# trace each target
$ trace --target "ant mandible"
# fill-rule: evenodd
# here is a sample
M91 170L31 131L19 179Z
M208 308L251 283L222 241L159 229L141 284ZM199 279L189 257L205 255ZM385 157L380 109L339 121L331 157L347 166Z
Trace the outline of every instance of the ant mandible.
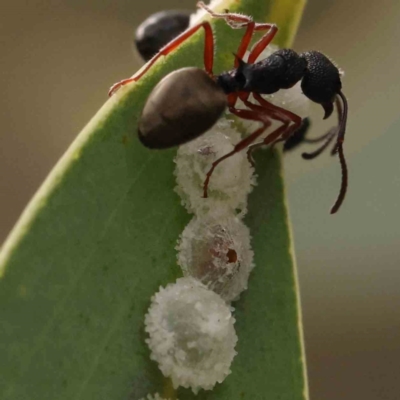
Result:
M266 23L255 23L251 17L233 13L215 13L200 1L197 6L208 12L212 17L224 19L232 29L246 28L235 56L233 69L217 75L213 74L214 40L213 33L209 22L203 22L188 29L162 48L148 63L143 70L131 78L120 81L112 86L109 92L110 96L123 85L139 80L161 56L166 56L202 27L205 33L204 58L204 70L194 67L177 70L164 77L153 90L147 100L139 120L139 138L146 147L161 149L180 145L196 138L213 126L227 107L232 114L244 119L261 122L261 126L234 146L233 150L213 162L206 176L203 187L203 197L208 198L208 187L211 176L217 165L234 154L246 148L249 161L253 164L252 153L256 148L266 145L273 145L281 141L288 141L295 132L301 130L303 120L298 115L268 102L260 95L274 93L281 89L288 89L300 81L303 94L314 102L320 104L325 111L324 120L332 114L335 102L339 120L338 126L313 141L324 141L323 145L313 153L304 153L302 158L311 159L322 153L336 137L336 141L331 154L338 154L342 172L342 180L339 194L331 210L331 215L338 211L345 197L348 181L348 174L343 149L348 110L347 100L341 90L340 71L323 53L311 51L298 54L289 48L276 51L263 60L256 62L257 58L272 41L278 30L277 25ZM247 62L242 60L256 31L266 31L250 50ZM283 123L259 142L254 143L272 123L272 119ZM235 107L239 98L249 109L240 109ZM251 93L257 104L248 100Z

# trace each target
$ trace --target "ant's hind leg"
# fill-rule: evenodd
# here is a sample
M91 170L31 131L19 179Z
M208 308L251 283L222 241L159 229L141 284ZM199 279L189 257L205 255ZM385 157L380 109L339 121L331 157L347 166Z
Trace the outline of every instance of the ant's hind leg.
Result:
M268 30L255 45L252 51L256 54L255 59L272 40L276 34L278 30L277 26L275 24L263 23L255 23L251 17L239 14L226 12L227 13L216 13L200 1L197 4L198 7L202 8L210 14L214 18L224 19L229 26L234 29L238 29L246 27L246 31L242 38L240 45L236 53L234 67L238 69L239 63L239 59L243 58L247 50L253 35L254 31L263 31ZM253 63L249 58L249 63Z
M197 2L197 7L203 9L214 18L224 19L229 26L234 29L239 29L246 26L254 20L250 16L246 16L241 14L227 12L223 13L216 13L201 1Z
M255 31L259 31L268 30L261 38L256 44L254 48L261 49L255 58L257 58L259 53L261 53L267 45L271 42L278 30L277 26L273 24L263 23L259 23L249 22L246 31L243 36L235 57L234 67L237 68L239 67L239 60L243 58L250 44L253 35ZM254 50L252 50L250 54L247 63L254 63L251 57Z
M113 95L120 87L132 82L138 81L151 67L161 56L166 56L174 50L187 39L201 28L203 28L205 32L204 53L204 64L206 72L213 77L214 42L213 33L209 22L203 22L185 31L166 45L151 59L149 61L141 71L132 77L118 82L111 87L109 91L109 96Z
M269 31L264 34L254 45L252 48L247 62L251 64L255 63L258 57L264 50L272 41L276 34L278 30L277 26L275 25L270 25L270 27ZM255 31L259 31L267 29L263 26L269 24L259 24L255 27Z

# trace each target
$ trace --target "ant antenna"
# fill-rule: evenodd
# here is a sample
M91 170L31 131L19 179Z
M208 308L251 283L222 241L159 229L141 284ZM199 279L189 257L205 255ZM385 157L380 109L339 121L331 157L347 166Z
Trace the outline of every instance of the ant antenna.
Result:
M343 147L344 138L346 129L348 109L348 105L347 100L343 93L339 90L338 94L342 101L343 105L343 111L338 106L338 111L340 114L340 120L338 134L337 138L337 142L332 152L333 154L338 153L342 172L342 178L340 191L338 196L331 210L331 214L336 213L339 209L344 199L347 190L348 182L348 171L344 154Z
M338 125L331 128L328 132L323 135L316 138L305 139L304 142L307 143L317 143L325 140L322 146L313 152L309 153L302 153L303 159L309 160L313 159L319 155L327 148L334 138L338 136L340 130L340 126L342 122L342 116L343 112L342 109L342 105L338 98L336 98L335 102L337 110L338 116ZM336 154L338 143L337 141L331 152L332 155Z
M348 172L346 163L344 155L343 148L342 144L340 143L337 148L338 153L342 171L342 181L340 191L338 196L330 212L332 214L336 213L339 209L344 200L347 189L348 183Z
M346 129L348 110L348 103L346 98L343 93L340 90L338 93L342 101L343 105L343 111L341 115L340 127L338 135L338 143L343 143Z
M303 159L310 160L321 154L329 145L336 136L337 140L332 150L331 154L334 155L338 152L342 173L340 193L331 209L330 213L333 214L337 212L342 204L346 194L348 183L348 171L343 149L343 144L347 121L348 107L347 100L341 91L338 94L342 101L342 105L338 98L336 100L336 105L338 114L339 122L338 126L332 128L324 135L313 140L317 142L321 140L326 139L324 143L316 150L314 152L302 154Z
M343 112L340 102L337 100L336 102L339 115L339 123L338 130L339 128L337 142L333 149L332 148L331 154L334 155L337 153L339 145L343 143L346 129L347 122L348 106L347 100L343 93L340 90L338 93L342 101L343 105Z

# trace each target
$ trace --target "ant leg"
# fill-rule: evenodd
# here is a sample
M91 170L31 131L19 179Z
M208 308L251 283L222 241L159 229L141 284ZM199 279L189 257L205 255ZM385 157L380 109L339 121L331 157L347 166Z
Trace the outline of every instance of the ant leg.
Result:
M301 128L293 133L291 137L286 140L283 147L283 151L288 151L293 149L302 143L313 144L324 142L318 149L310 153L303 153L302 156L304 159L309 160L314 158L320 155L329 145L333 140L337 133L339 128L338 126L331 128L324 134L317 137L311 138L305 137L308 131L310 126L310 122L308 117L303 119ZM338 123L340 126L342 111L342 107L340 101L336 98L336 103L338 114ZM332 155L335 155L336 143L332 150ZM278 140L283 142L283 139Z
M335 127L330 129L326 134L322 136L327 137L326 141L316 150L310 153L302 153L302 158L306 160L310 160L315 158L321 154L329 145L337 135L337 127Z
M300 129L296 130L289 138L285 139L286 138L281 138L277 140L271 144L271 148L273 148L279 143L284 142L283 151L289 151L293 149L299 145L308 142L308 140L304 136L307 134L309 126L308 118L304 118L302 122ZM323 136L327 136L329 135L325 135Z
M302 121L301 117L289 111L274 105L265 100L258 93L253 93L254 98L258 101L260 105L253 104L247 100L243 100L246 106L254 110L258 110L265 113L268 112L269 116L283 123L284 124L270 134L262 141L249 146L247 153L248 158L251 163L254 164L254 160L251 153L257 148L266 145L272 144L272 146L281 141L285 141L295 132L301 127ZM293 123L292 127L289 125Z
M243 99L244 97L248 95L248 93L246 92L234 92L227 95L227 99L228 107L234 107L238 98Z
M253 96L265 110L268 110L272 115L280 117L293 123L293 124L281 138L287 139L296 131L301 127L302 122L302 118L296 114L290 111L272 104L268 102L268 101L261 97L261 95L257 93L253 93ZM253 104L246 100L245 103L248 106Z
M277 26L273 24L263 23L259 23L249 22L245 33L243 36L235 57L234 67L237 68L239 67L239 60L243 58L247 50L255 30L256 31L268 30L268 32L264 34L261 38L256 44L256 45L262 41L266 41L267 43L264 48L271 42L273 38L276 34L278 30ZM253 51L250 53L247 63L254 63L251 58L250 58ZM258 53L257 55L256 59L258 57Z
M252 38L254 31L258 31L269 30L256 44L256 48L262 48L255 58L257 58L264 48L270 43L277 32L278 28L275 24L263 23L255 23L251 17L239 14L226 12L227 13L217 13L213 11L202 2L201 1L197 3L198 7L202 8L210 14L214 18L224 19L227 24L233 29L238 29L246 27L246 31L242 38L242 39L236 54L234 67L238 69L239 63L239 59L243 58ZM253 63L249 58L248 62ZM255 47L252 52L256 50Z
M275 36L278 30L277 26L272 24L270 30L259 39L252 48L247 62L251 64L253 64L261 53L271 42ZM256 26L255 29L257 31L262 30L262 26L260 23L260 26Z
M253 35L255 26L255 22L251 21L252 22L249 22L247 26L246 31L243 36L241 42L235 55L234 66L234 68L238 68L240 63L240 60L244 58L245 53L247 50Z
M248 147L247 153L247 157L250 163L254 166L255 164L254 159L252 155L253 151L262 146L265 146L270 144L275 145L275 143L280 141L279 137L283 135L288 128L289 122L285 122L284 125L278 128L267 136L265 139L259 142L253 144Z
M235 145L234 149L230 152L221 157L212 163L210 170L206 173L206 178L203 185L203 197L206 198L208 197L208 187L211 176L215 168L224 160L228 158L238 152L248 147L258 137L271 125L270 119L266 116L264 112L262 113L252 110L237 109L233 107L229 107L229 111L234 114L241 118L261 122L263 125L247 137L243 139Z
M283 148L283 152L289 151L301 144L307 142L308 139L304 138L307 133L309 129L309 120L310 119L306 118L302 120L302 124L301 127L294 132L292 134L289 138L281 138L277 140L271 144L271 148L273 148L278 144L282 142L284 142Z
M271 115L267 115L265 111L269 108L261 106L246 101L246 105L252 109L250 110L238 109L232 106L229 107L229 111L233 114L241 118L261 122L262 126L235 145L234 149L230 152L221 157L212 163L210 170L206 173L206 178L203 185L203 197L208 198L208 187L211 176L215 168L224 160L244 149L250 146L271 124L270 116L271 116L280 121L284 122L284 125L272 132L262 141L262 145L267 145L272 143L285 133L288 129L290 122L294 122L293 119L288 119L286 115L282 116L280 112L280 108L275 106L271 107ZM249 161L254 164L250 154L248 153ZM301 124L301 118L293 114L295 117L299 118ZM297 125L295 122L295 128Z
M144 69L132 77L121 81L112 86L109 91L109 96L113 95L120 87L129 83L139 80L151 67L161 56L166 56L201 28L203 28L205 32L204 55L204 63L206 72L211 76L213 76L214 41L213 33L209 22L204 22L187 30L174 39L165 46L145 65Z
M339 99L336 99L336 103L338 114L338 126L333 127L326 133L316 138L310 139L305 139L304 142L311 143L317 143L325 139L325 143L312 153L303 153L302 155L303 159L310 160L320 155L330 144L333 140L338 134L340 128L342 109ZM336 143L331 152L331 156L336 154L338 144Z
M305 136L308 130L310 125L309 118L304 118L302 122L302 126L287 139L284 145L283 151L291 150L296 147L301 143L314 144L324 141L324 143L316 150L310 153L303 153L302 156L304 159L309 160L314 158L321 154L329 145L337 134L339 129L339 126L332 127L324 134L314 138L306 138ZM340 126L342 111L340 101L336 98L336 102L338 113L338 123ZM331 154L334 155L336 154L336 150L337 142L332 150ZM283 139L278 140L283 142Z
M272 109L269 109L268 115L275 120L283 123L286 130L290 122L286 117L283 117ZM265 113L265 108L259 105L254 104L249 101L245 99L244 100L245 105L251 109L261 112ZM247 152L247 156L248 160L253 167L255 167L255 162L252 156L252 152L255 147L260 147L255 145L250 145ZM283 138L279 138L271 143L271 149L278 143L287 140ZM264 144L264 141L260 141L260 146ZM243 96L238 96L240 97L243 99Z
M288 127L288 129L282 135L282 139L286 140L295 132L300 129L302 123L302 119L300 116L280 107L273 105L256 93L253 93L253 97L257 100L260 106L255 105L247 100L244 100L245 105L253 109L256 107L262 107L263 110L268 112L270 116L277 120L282 122L293 123L293 125Z
M249 32L250 24L248 27L243 37L241 42L237 53L235 59L234 67L238 68L239 64L239 60L242 59L250 43L254 31L260 31L264 30L269 29L255 44L252 48L248 58L247 63L253 64L261 53L271 42L275 36L279 28L274 24L263 24L261 23L254 26L250 34ZM246 93L242 95L241 100L244 101L248 99L250 93Z
M337 129L337 127L334 127L327 131L326 133L315 138L304 138L303 141L304 143L315 144L313 143L318 143L330 137L330 135L333 129Z
M227 12L223 13L219 13L215 12L206 5L201 1L197 2L197 7L203 9L214 18L224 19L229 26L234 29L239 29L247 25L253 21L252 17L240 14Z
M300 145L304 143L307 143L309 139L305 137L308 133L311 125L310 120L307 116L306 118L302 119L302 122L300 128L294 132L293 133L289 138L285 140L281 139L281 141L284 141L283 149L283 153L284 152L290 151L296 148ZM272 145L274 146L277 142L276 142Z
M238 96L239 95L235 92L227 95L227 104L229 108L234 106L236 103Z

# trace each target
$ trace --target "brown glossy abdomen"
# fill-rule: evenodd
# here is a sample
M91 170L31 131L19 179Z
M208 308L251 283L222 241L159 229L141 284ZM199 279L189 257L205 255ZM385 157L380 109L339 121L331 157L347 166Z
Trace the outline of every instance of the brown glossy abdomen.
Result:
M172 72L157 84L146 101L138 126L140 140L148 148L162 149L180 145L196 138L213 126L225 110L227 103L226 96L222 90L204 70L193 67L189 67Z

